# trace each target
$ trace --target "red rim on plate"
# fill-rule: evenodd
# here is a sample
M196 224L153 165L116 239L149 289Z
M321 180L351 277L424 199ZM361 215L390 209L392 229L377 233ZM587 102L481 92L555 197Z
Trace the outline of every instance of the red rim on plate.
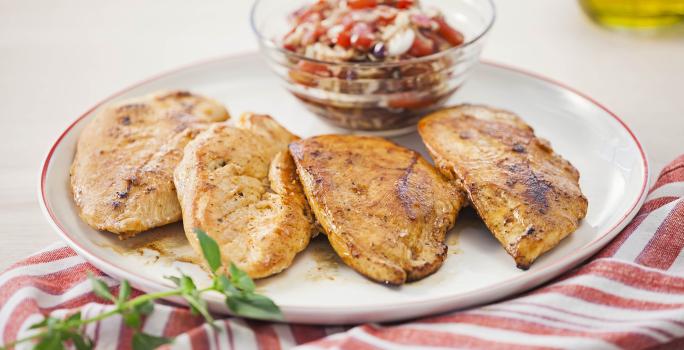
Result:
M572 264L578 265L589 257L597 250L596 245L604 241L610 235L617 235L616 229L624 224L636 214L637 207L645 198L649 181L649 169L647 157L641 144L631 129L614 113L591 97L564 84L544 76L518 68L495 62L483 61L483 64L519 73L545 82L567 91L586 100L607 113L617 121L628 133L637 146L640 153L644 170L643 179L639 195L622 218L613 226L575 252L539 269L529 271L518 276L496 283L492 285L465 293L458 294L454 299L458 299L470 297L516 282L524 281L523 290L536 286L556 276L548 276L545 272L555 269L559 269ZM143 276L130 271L124 270L109 262L102 259L75 240L64 227L54 213L47 200L46 189L46 176L54 151L73 127L97 108L117 97L135 88L147 83L189 68L220 61L255 54L248 52L240 54L224 56L202 61L164 72L130 86L110 96L98 103L80 116L64 130L50 149L42 165L39 189L39 195L42 209L49 216L59 235L76 251L98 265L107 267L121 276L132 276L144 282L139 284L151 289L161 290L170 288L170 285L166 285L152 281ZM310 311L318 308L302 306L282 307L285 314L296 311ZM433 299L400 304L395 306L427 304L434 303ZM368 307L364 307L358 310L373 312ZM330 307L326 311L333 311L338 308ZM344 307L347 312L355 308ZM383 309L392 305L381 305ZM496 298L487 302L493 302Z

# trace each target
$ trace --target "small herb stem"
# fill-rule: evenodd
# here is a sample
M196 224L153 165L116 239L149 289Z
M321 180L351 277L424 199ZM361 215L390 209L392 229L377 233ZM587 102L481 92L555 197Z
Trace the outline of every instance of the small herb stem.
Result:
M121 313L122 310L128 309L136 306L140 304L162 298L182 295L182 290L178 289L173 290L141 295L122 304L118 307L111 310L88 319L83 320L77 325L78 327L95 322L97 322L117 314ZM40 332L29 336L25 337L0 347L0 350L5 350L10 349L19 344L44 336L48 332ZM198 291L200 294L215 289L212 287L208 287ZM72 324L71 327L66 327L68 324L64 324L64 329L75 327Z
M29 341L43 336L47 333L45 332L40 332L30 336L11 342L1 347L0 346L0 350L7 350L12 348L16 346L17 344Z
M123 310L128 309L140 304L157 299L168 297L181 295L182 291L178 289L167 291L142 295L121 304L120 307L115 308L109 311L88 319L82 321L80 325L83 325L99 321L119 313Z
M282 319L282 314L276 304L266 297L254 293L255 287L254 283L245 272L230 263L230 280L225 276L226 272L221 262L220 250L217 243L203 231L195 230L205 258L211 268L213 282L211 286L198 290L191 278L185 275L181 278L169 277L179 288L167 291L141 295L129 300L131 289L130 284L124 280L119 291L118 298L113 296L104 282L91 277L95 294L107 299L114 301L114 307L109 311L88 319L81 319L80 312L62 320L47 316L44 320L33 325L31 329L37 333L0 346L0 350L12 349L18 344L38 339L41 346L45 347L44 341L48 341L48 348L56 339L61 342L75 339L88 348L92 345L91 340L80 331L83 326L120 314L125 318L126 324L138 329L141 315L146 315L153 305L144 304L161 298L174 297L183 297L190 305L192 310L198 312L213 325L213 319L208 310L206 302L201 300L200 295L210 291L215 291L224 295L226 304L236 314L248 317ZM138 331L133 338L134 347L137 341L152 342L152 347L171 342L168 338L149 335Z

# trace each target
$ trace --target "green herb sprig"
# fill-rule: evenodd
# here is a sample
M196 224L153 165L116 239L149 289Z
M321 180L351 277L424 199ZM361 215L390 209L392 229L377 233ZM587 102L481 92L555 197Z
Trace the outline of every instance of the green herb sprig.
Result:
M84 319L79 311L63 319L50 316L30 327L41 331L6 345L0 349L5 350L12 349L18 344L33 341L36 350L64 350L71 344L78 350L92 349L94 345L92 341L84 332L85 325L99 321L115 315L121 315L126 326L135 330L131 343L133 350L143 350L154 349L162 345L171 343L174 339L146 334L141 331L142 319L153 311L154 307L153 301L160 298L181 297L187 302L193 314L200 315L214 327L214 319L209 311L207 303L202 297L207 292L221 293L225 298L225 303L235 315L264 320L282 320L282 313L276 304L268 298L255 292L255 284L247 274L231 262L226 275L218 244L202 230L196 228L194 231L199 241L203 255L211 272L212 282L208 288L198 289L192 278L183 274L179 277L173 276L165 277L175 284L176 288L168 291L146 294L130 299L132 289L127 279L121 282L117 296L111 294L105 282L90 275L94 294L111 302L116 306L111 310L91 318Z

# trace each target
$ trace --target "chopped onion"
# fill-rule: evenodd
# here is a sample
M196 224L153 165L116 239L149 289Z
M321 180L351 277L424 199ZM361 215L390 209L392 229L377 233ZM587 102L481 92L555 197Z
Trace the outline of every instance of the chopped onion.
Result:
M387 44L387 51L389 56L399 56L403 54L408 51L411 47L415 38L415 32L410 28L402 31L398 33L391 38Z

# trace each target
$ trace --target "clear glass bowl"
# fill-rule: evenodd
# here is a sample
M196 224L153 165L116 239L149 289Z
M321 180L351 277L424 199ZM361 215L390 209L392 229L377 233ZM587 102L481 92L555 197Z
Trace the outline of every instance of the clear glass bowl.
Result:
M450 24L464 35L465 41L463 45L423 57L408 59L395 62L368 62L358 63L321 61L296 54L281 47L280 40L289 31L288 15L312 0L257 0L252 8L251 21L252 27L259 40L260 48L270 66L285 83L285 87L310 110L329 123L346 129L389 134L399 134L412 130L421 117L443 105L463 83L480 55L486 36L494 21L495 9L492 0L421 0L421 6L431 6L441 9Z

